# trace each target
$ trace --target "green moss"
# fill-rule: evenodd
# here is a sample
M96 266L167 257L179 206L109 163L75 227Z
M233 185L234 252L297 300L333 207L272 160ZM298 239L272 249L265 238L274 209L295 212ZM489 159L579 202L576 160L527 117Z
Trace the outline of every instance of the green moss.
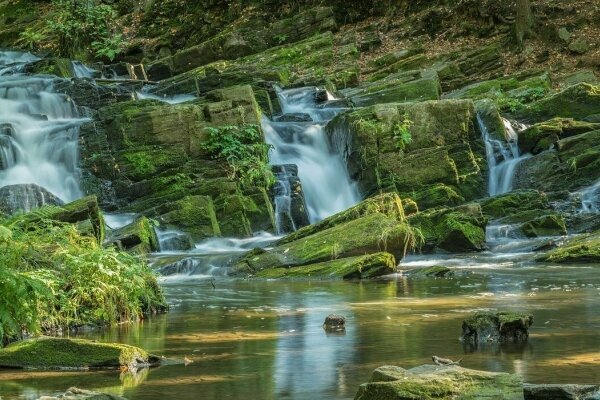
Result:
M483 213L487 216L493 218L500 218L515 215L525 211L538 210L551 210L546 195L536 190L517 190L509 193L485 199L480 202ZM515 222L525 222L529 217L523 219L519 218L514 219Z
M547 214L529 221L522 225L520 229L522 230L527 237L561 236L567 234L567 230L565 221L563 217L557 214Z
M581 134L595 130L600 129L600 124L576 121L571 118L555 118L548 121L536 124L519 133L519 147L521 152L531 152L535 154L548 149L561 139Z
M111 344L79 339L69 339L42 337L41 338L26 340L12 344L5 348L0 350L0 367L34 369L74 369L134 367L143 364L159 364L159 359L136 347L120 344Z
M172 207L167 207L171 210L157 217L161 223L169 227L173 227L183 229L192 236L193 240L199 240L207 237L220 236L221 232L212 199L208 196L187 196L174 203Z
M559 247L547 253L536 258L537 261L559 263L600 263L600 231L589 234L577 236L568 239Z
M435 184L427 188L416 192L412 195L421 210L441 206L450 207L459 205L465 202L464 197L460 195L450 186L443 184Z
M429 267L421 268L417 268L405 271L402 273L412 278L431 277L436 278L448 278L454 276L454 271L445 266L437 265Z
M286 278L323 279L367 279L396 272L396 262L394 256L388 253L376 253L363 256L338 259L325 262L288 268L277 268L265 269L256 274L256 277L276 279Z

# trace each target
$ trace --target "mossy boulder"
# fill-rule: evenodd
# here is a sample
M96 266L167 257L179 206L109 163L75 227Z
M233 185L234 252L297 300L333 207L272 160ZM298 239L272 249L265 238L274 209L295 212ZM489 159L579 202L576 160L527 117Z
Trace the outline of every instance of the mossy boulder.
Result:
M557 248L552 250L545 254L538 256L537 261L557 263L600 263L600 230L595 232L569 238Z
M551 209L547 197L544 193L534 190L518 190L504 194L484 199L480 203L483 213L490 218L497 219L533 210L537 210L550 211Z
M64 58L45 58L26 65L25 71L32 74L53 75L63 78L71 78L76 76L73 70L73 65L71 60Z
M423 211L408 218L409 224L420 232L424 239L423 251L427 251L442 250L452 252L464 252L481 251L485 249L485 231L488 219L484 217L478 204L467 204L469 205L446 209L435 209Z
M373 84L362 90L357 90L357 93L349 97L351 103L357 107L361 107L384 103L389 103L414 102L430 100L440 100L441 89L439 80L436 75L432 77L426 77L402 83L391 80L387 82L377 82L377 85Z
M151 211L148 214L156 213L156 218L163 227L176 229L179 228L190 234L193 240L200 240L209 237L220 236L221 232L212 198L208 196L187 196L170 204L166 204Z
M528 237L560 236L567 234L567 230L565 220L561 215L555 214L547 214L528 221L522 225L521 224L520 230Z
M152 224L146 217L139 217L131 223L118 229L114 230L109 233L109 237L105 245L115 245L120 248L135 254L146 255L150 253L160 251L160 247L156 233Z
M415 234L408 224L380 213L373 213L323 230L294 241L278 245L266 251L258 249L249 253L236 262L231 273L235 275L254 275L265 269L280 268L289 268L330 261L343 258L354 257L381 252L388 252L401 259L409 249L416 244Z
M461 339L465 343L473 344L494 342L499 343L517 343L527 341L529 334L529 328L533 322L533 316L529 314L510 312L500 312L496 313L486 312L483 312L472 315L463 321Z
M522 378L514 374L478 371L467 369L457 366L444 366L424 365L407 370L393 366L384 366L377 369L373 372L370 382L360 386L354 400L402 400L427 399L486 400L490 399L505 400L523 400Z
M79 339L70 339L46 337L41 337L14 343L0 350L0 367L11 368L36 369L89 369L126 367L131 370L160 364L160 358L149 354L142 349L132 346L120 344L102 343L94 341Z
M385 193L367 199L356 205L346 210L318 222L302 228L290 234L279 240L276 244L280 245L298 240L325 230L361 217L376 213L380 213L385 215L400 222L405 220L403 205L402 201L396 193Z
M349 175L358 182L361 192L368 195L381 190L398 192L403 197L415 198L411 194L442 184L454 191L457 196L451 195L455 199L463 198L468 201L485 195L485 177L486 166L484 145L479 132L475 127L476 118L474 104L469 100L446 100L396 104L381 104L340 114L328 124L327 129L332 147L347 157ZM338 140L342 132L351 136L344 141Z
M600 123L593 123L573 120L572 118L555 118L548 121L538 123L520 132L518 141L520 152L525 153L529 152L533 154L538 154L543 151L547 150L553 146L561 139L600 129Z
M382 253L368 254L363 256L343 258L314 264L309 264L304 266L272 268L262 270L255 275L256 277L277 279L286 278L315 279L367 279L389 274L396 272L396 263L395 258L392 254L381 252Z
M567 118L572 118L578 120L583 120L590 115L597 114L600 107L600 86L584 83L579 83L551 96L539 100L525 107L514 114L515 118L529 122L537 122L546 121L556 117Z

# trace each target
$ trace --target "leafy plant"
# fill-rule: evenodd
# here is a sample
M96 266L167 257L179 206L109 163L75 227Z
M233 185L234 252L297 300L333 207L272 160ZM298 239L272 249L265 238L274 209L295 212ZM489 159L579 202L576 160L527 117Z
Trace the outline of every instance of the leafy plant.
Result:
M259 127L255 125L211 127L204 128L208 134L206 142L201 146L215 159L222 159L226 161L231 172L231 177L240 180L242 186L249 187L256 185L263 185L270 186L274 183L275 179L268 162L268 152L271 146L265 143Z
M406 147L406 146L412 142L412 136L410 132L410 128L414 123L409 119L408 114L404 114L401 121L395 124L394 125L392 131L393 138L395 142L396 147L399 151L403 151Z
M0 345L23 335L58 331L88 324L101 325L139 319L146 313L155 312L166 308L165 300L153 273L146 264L134 256L112 249L104 249L94 238L81 235L73 225L42 220L32 223L20 216L8 221L0 222L0 312Z
M47 26L50 33L55 35L57 42L55 46L57 53L62 56L73 57L81 53L88 53L91 48L95 57L103 57L113 60L122 50L124 46L123 36L119 33L114 20L114 10L107 4L97 4L92 0L52 0L52 11L49 15Z
M276 34L278 35L274 35L274 38L279 45L284 44L288 37L284 34Z
M32 50L36 50L40 45L40 43L46 39L46 32L40 31L36 28L32 27L29 27L20 33L19 37L21 41L24 45L26 49Z

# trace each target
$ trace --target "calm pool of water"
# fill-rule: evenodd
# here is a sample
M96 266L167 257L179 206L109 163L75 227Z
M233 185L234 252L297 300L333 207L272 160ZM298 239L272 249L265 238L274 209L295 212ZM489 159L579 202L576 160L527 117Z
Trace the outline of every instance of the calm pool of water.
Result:
M166 366L131 376L116 372L86 373L0 371L0 396L3 400L31 399L63 392L70 386L101 390L134 399L353 399L359 384L367 381L373 369L386 363L410 367L429 362L432 355L463 359L463 366L482 370L515 372L531 383L600 383L600 266L495 268L491 266L457 279L407 280L401 277L373 282L294 282L217 279L215 290L208 280L170 281L164 286L172 307L171 312L139 324L116 327L111 330L81 335L88 338L134 344L165 357L192 360L191 364ZM475 350L463 347L459 339L462 319L471 312L489 309L531 311L535 319L529 342L522 346L491 346ZM347 316L346 334L326 334L321 327L324 317L333 312Z

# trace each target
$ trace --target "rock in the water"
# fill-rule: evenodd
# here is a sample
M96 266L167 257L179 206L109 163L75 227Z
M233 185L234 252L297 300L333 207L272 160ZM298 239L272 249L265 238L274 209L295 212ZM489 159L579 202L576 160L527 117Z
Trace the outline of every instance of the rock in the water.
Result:
M492 313L488 312L475 314L463 321L461 340L465 343L475 344L482 343L518 343L526 341L529 335L528 331L533 322L533 316L528 314L524 314L505 312Z
M426 277L439 278L450 278L454 276L454 271L447 267L438 265L434 266L422 268L417 268L405 271L402 273L405 275L412 278Z
M340 331L345 329L346 318L344 316L333 314L329 314L326 318L324 322L323 327L326 331Z
M524 384L524 400L594 400L600 398L600 385L585 385L563 384Z
M311 116L309 114L303 113L287 113L275 118L275 122L311 122L312 120Z
M44 396L39 398L38 400L126 400L125 398L118 396L110 394L102 393L80 389L75 387L73 387L68 389L65 393L55 397L49 396Z
M329 95L326 89L317 89L314 94L314 97L315 103L319 104L327 102L329 99Z
M354 400L407 400L426 399L431 400L440 399L471 400L523 400L523 391L521 378L513 374L487 372L467 369L457 366L442 366L425 365L408 370L391 366L380 367L373 372L370 382L360 386Z
M160 250L159 242L154 228L150 222L146 217L139 217L130 224L111 232L110 236L107 241L106 245L114 244L118 247L133 253L143 255Z
M19 211L30 211L41 207L44 205L63 205L63 201L47 190L35 184L18 184L16 185L11 185L0 188L0 213L11 215Z
M539 256L536 260L538 261L560 263L596 263L600 262L600 230L590 234L586 234L569 238L559 247L543 255Z
M160 365L160 358L150 354L139 348L122 344L101 343L94 341L79 339L72 339L45 337L40 338L32 339L14 343L0 350L0 367L11 368L36 369L82 369L113 368L126 367L130 370L152 366Z

